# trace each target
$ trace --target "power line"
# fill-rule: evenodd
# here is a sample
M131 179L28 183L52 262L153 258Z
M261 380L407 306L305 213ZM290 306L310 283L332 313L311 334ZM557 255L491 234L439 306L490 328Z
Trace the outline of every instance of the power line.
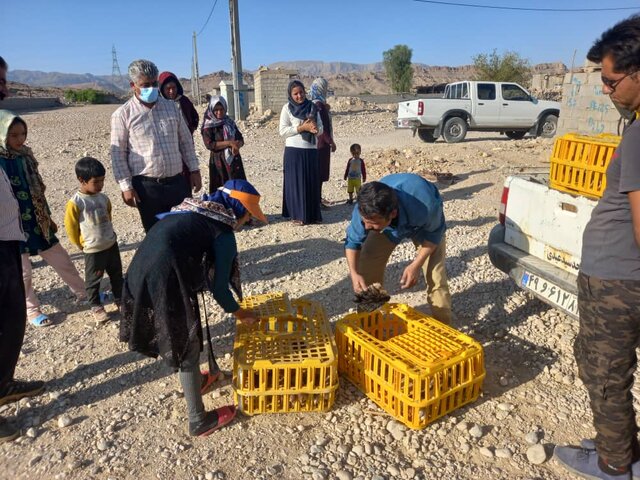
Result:
M205 23L196 36L199 36L206 27L211 17L216 5L218 1L219 0L215 0L215 1L210 12L208 17Z
M416 2L453 6L505 10L528 11L549 12L596 12L609 11L632 10L639 10L639 7L620 7L598 8L559 9L555 8L538 8L516 7L473 4L432 0L412 0Z

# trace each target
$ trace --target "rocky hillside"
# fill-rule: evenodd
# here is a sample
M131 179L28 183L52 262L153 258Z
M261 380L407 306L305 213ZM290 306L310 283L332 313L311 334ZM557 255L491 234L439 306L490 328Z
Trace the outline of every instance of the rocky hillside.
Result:
M381 63L357 64L338 62L298 61L300 62L279 62L269 65L269 68L281 68L298 71L302 80L307 86L318 76L323 76L329 80L330 88L338 95L383 94L391 93L384 70ZM93 88L115 92L127 92L128 86L125 82L119 83L111 76L97 76L89 74L75 74L51 73L21 70L10 71L8 75L9 82L17 82L32 86L70 88ZM422 64L414 64L414 86L425 86L469 79L473 78L475 72L472 64L454 67L444 66L430 66ZM223 71L216 71L200 77L200 88L202 92L209 92L223 80L231 83L232 77L230 73ZM565 65L560 63L544 63L533 66L535 73L564 73L568 70ZM247 85L253 86L253 72L246 72L243 79ZM191 81L187 79L180 79L187 94L191 92ZM19 90L16 95L22 95Z

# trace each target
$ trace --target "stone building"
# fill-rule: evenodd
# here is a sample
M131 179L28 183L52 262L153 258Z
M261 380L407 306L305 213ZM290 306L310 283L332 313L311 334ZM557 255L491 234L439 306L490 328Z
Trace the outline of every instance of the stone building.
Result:
M268 110L279 113L283 105L288 102L287 93L287 88L290 81L294 78L298 77L298 72L293 70L275 69L271 70L262 66L254 75L255 105L257 112L261 115Z

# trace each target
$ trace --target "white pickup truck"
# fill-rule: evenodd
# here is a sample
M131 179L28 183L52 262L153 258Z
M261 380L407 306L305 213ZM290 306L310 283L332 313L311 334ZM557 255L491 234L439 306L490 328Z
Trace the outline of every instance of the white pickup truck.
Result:
M465 138L467 131L491 131L503 133L512 139L521 139L528 133L536 136L551 137L555 136L561 103L550 101L538 100L518 84L505 82L466 81L447 84L443 98L428 98L399 102L396 128L413 130L421 140L431 143L442 135L446 143L457 143Z
M575 196L548 188L549 174L509 176L505 181L500 208L500 223L491 230L488 245L488 254L493 265L507 274L521 287L548 304L561 310L574 318L578 318L577 289L577 276L580 265L583 232L597 202L583 196Z

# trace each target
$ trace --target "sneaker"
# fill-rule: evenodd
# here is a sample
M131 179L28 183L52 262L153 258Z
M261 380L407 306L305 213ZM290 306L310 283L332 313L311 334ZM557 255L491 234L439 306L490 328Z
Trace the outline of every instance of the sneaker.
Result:
M34 396L40 394L44 389L44 382L40 381L33 381L29 382L25 381L18 381L14 380L9 382L5 388L0 391L0 406L12 402L20 400L21 398Z
M558 461L561 464L570 471L583 478L599 480L631 480L631 474L630 470L624 473L613 475L602 470L599 464L599 457L595 450L589 450L581 448L566 446L561 447L556 446L554 450L554 456Z
M100 306L101 307L92 307L91 311L94 319L98 325L106 322L109 320L109 316L107 312L105 311L104 307Z
M631 466L631 471L633 480L640 480L640 460L635 462ZM581 447L587 450L594 450L594 452L596 448L594 439L582 439L580 443Z
M205 417L201 422L193 423L189 422L189 434L192 436L207 436L216 430L226 425L232 421L236 414L236 410L234 406L230 405L228 406L221 407L213 411L205 413Z
M7 420L1 417L0 418L0 444L11 441L17 438L20 434L19 430L11 423Z

